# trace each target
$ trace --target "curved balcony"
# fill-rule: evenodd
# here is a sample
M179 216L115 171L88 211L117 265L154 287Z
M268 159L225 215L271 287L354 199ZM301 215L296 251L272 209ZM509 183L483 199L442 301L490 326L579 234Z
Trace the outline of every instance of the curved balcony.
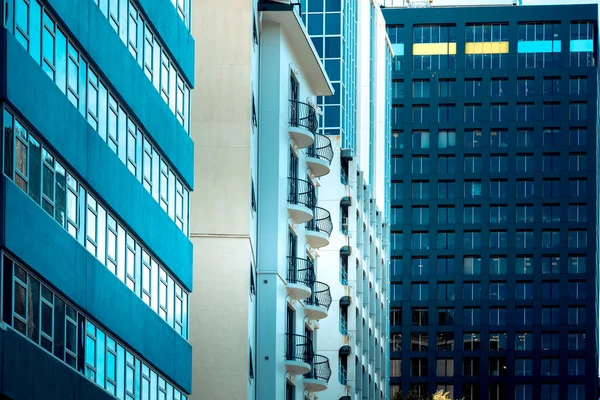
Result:
M303 300L311 296L312 292L311 289L314 282L314 266L312 260L287 256L288 266L286 290L291 297L296 300Z
M334 156L334 152L331 144L331 140L326 136L319 134L315 134L315 141L307 150L307 165L316 177L320 177L326 175L330 172L330 166Z
M313 144L314 140L314 135L318 128L318 120L316 110L309 104L290 99L290 111L289 134L299 148L305 148Z
M294 223L298 224L306 222L313 218L313 208L316 201L314 186L308 181L295 178L288 178L288 214Z
M296 375L310 374L311 368L311 364L313 361L312 341L309 337L301 335L286 333L286 353L285 364L286 368L291 374Z
M329 380L331 375L331 370L328 358L324 356L315 354L313 357L310 371L304 374L304 384L305 388L314 393L315 392L323 391L327 389Z
M313 290L311 296L310 296L304 300L304 307L305 315L311 320L319 320L327 317L329 308L332 302L332 298L329 285L319 281L315 281L313 284Z
M314 248L320 248L329 244L329 240L333 227L329 211L319 207L314 207L313 214L313 219L307 222L306 227L306 234L307 242Z

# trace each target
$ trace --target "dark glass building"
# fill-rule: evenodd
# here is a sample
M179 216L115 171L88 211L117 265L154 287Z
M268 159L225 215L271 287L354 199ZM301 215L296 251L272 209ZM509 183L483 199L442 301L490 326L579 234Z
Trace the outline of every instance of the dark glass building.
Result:
M390 367L391 393L415 388L423 393L445 388L456 398L502 400L507 399L584 400L597 398L598 375L597 316L597 106L597 5L570 5L558 6L385 9L384 14L396 56L393 63L391 216L392 220Z
M4 27L0 30L0 116L3 128L0 157L3 174L0 184L0 309L2 325L0 332L0 399L144 399L185 400L191 392L191 347L188 342L188 296L192 288L192 250L188 226L189 193L193 183L193 144L189 135L189 96L193 84L194 42L190 33L190 0L5 0L0 10Z

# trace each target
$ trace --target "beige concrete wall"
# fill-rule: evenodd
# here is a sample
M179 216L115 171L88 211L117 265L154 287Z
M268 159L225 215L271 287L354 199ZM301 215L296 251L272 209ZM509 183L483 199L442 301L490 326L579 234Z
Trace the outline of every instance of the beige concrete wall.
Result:
M249 283L252 254L250 240L251 225L250 190L251 147L252 17L252 2L245 0L222 1L208 0L194 0L192 30L196 39L195 88L192 94L192 135L195 145L195 188L190 200L190 234L194 247L194 288L190 302L190 342L193 347L193 393L190 399L248 399L249 308L250 304Z

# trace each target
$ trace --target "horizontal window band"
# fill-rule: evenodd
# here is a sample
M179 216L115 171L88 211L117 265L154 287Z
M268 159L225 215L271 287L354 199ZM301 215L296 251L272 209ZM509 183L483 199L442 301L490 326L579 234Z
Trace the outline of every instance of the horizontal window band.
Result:
M556 40L552 41L548 40L546 41L522 41L518 42L518 53L556 53L561 52L561 40Z
M392 44L392 49L394 53L395 56L403 56L404 54L404 43L396 43Z
M456 55L456 43L418 43L413 45L413 55Z
M593 52L594 45L592 39L587 39L585 40L571 40L570 43L570 52Z
M509 53L509 42L469 42L465 44L465 54L505 54Z

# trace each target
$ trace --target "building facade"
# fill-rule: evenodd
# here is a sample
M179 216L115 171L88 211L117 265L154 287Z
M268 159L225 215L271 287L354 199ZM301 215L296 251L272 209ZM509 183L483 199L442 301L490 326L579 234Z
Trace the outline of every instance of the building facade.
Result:
M388 188L389 166L384 160L389 150L390 130L387 90L391 85L391 50L385 28L385 22L378 6L373 1L327 1L307 0L302 2L303 18L309 33L335 89L335 96L318 98L318 102L322 115L321 131L331 139L334 152L331 173L321 179L318 202L331 211L333 229L329 245L320 250L318 276L330 285L333 301L328 318L320 321L320 328L325 334L317 344L318 351L329 358L332 374L328 390L318 395L322 399L387 399L388 313L388 205L385 194Z
M3 361L0 373L2 399L53 399L64 398L111 399L188 398L192 388L192 350L188 340L188 298L192 288L192 250L188 224L189 194L193 186L193 144L190 138L190 92L194 82L194 41L189 31L190 9L188 0L172 3L167 0L108 1L6 0L2 6L2 53L0 94L3 126L0 236L2 279L0 347Z
M423 393L445 389L458 399L597 399L598 352L597 259L597 5L400 9L383 10L394 49L392 117L391 250L390 378L391 392L414 388Z

